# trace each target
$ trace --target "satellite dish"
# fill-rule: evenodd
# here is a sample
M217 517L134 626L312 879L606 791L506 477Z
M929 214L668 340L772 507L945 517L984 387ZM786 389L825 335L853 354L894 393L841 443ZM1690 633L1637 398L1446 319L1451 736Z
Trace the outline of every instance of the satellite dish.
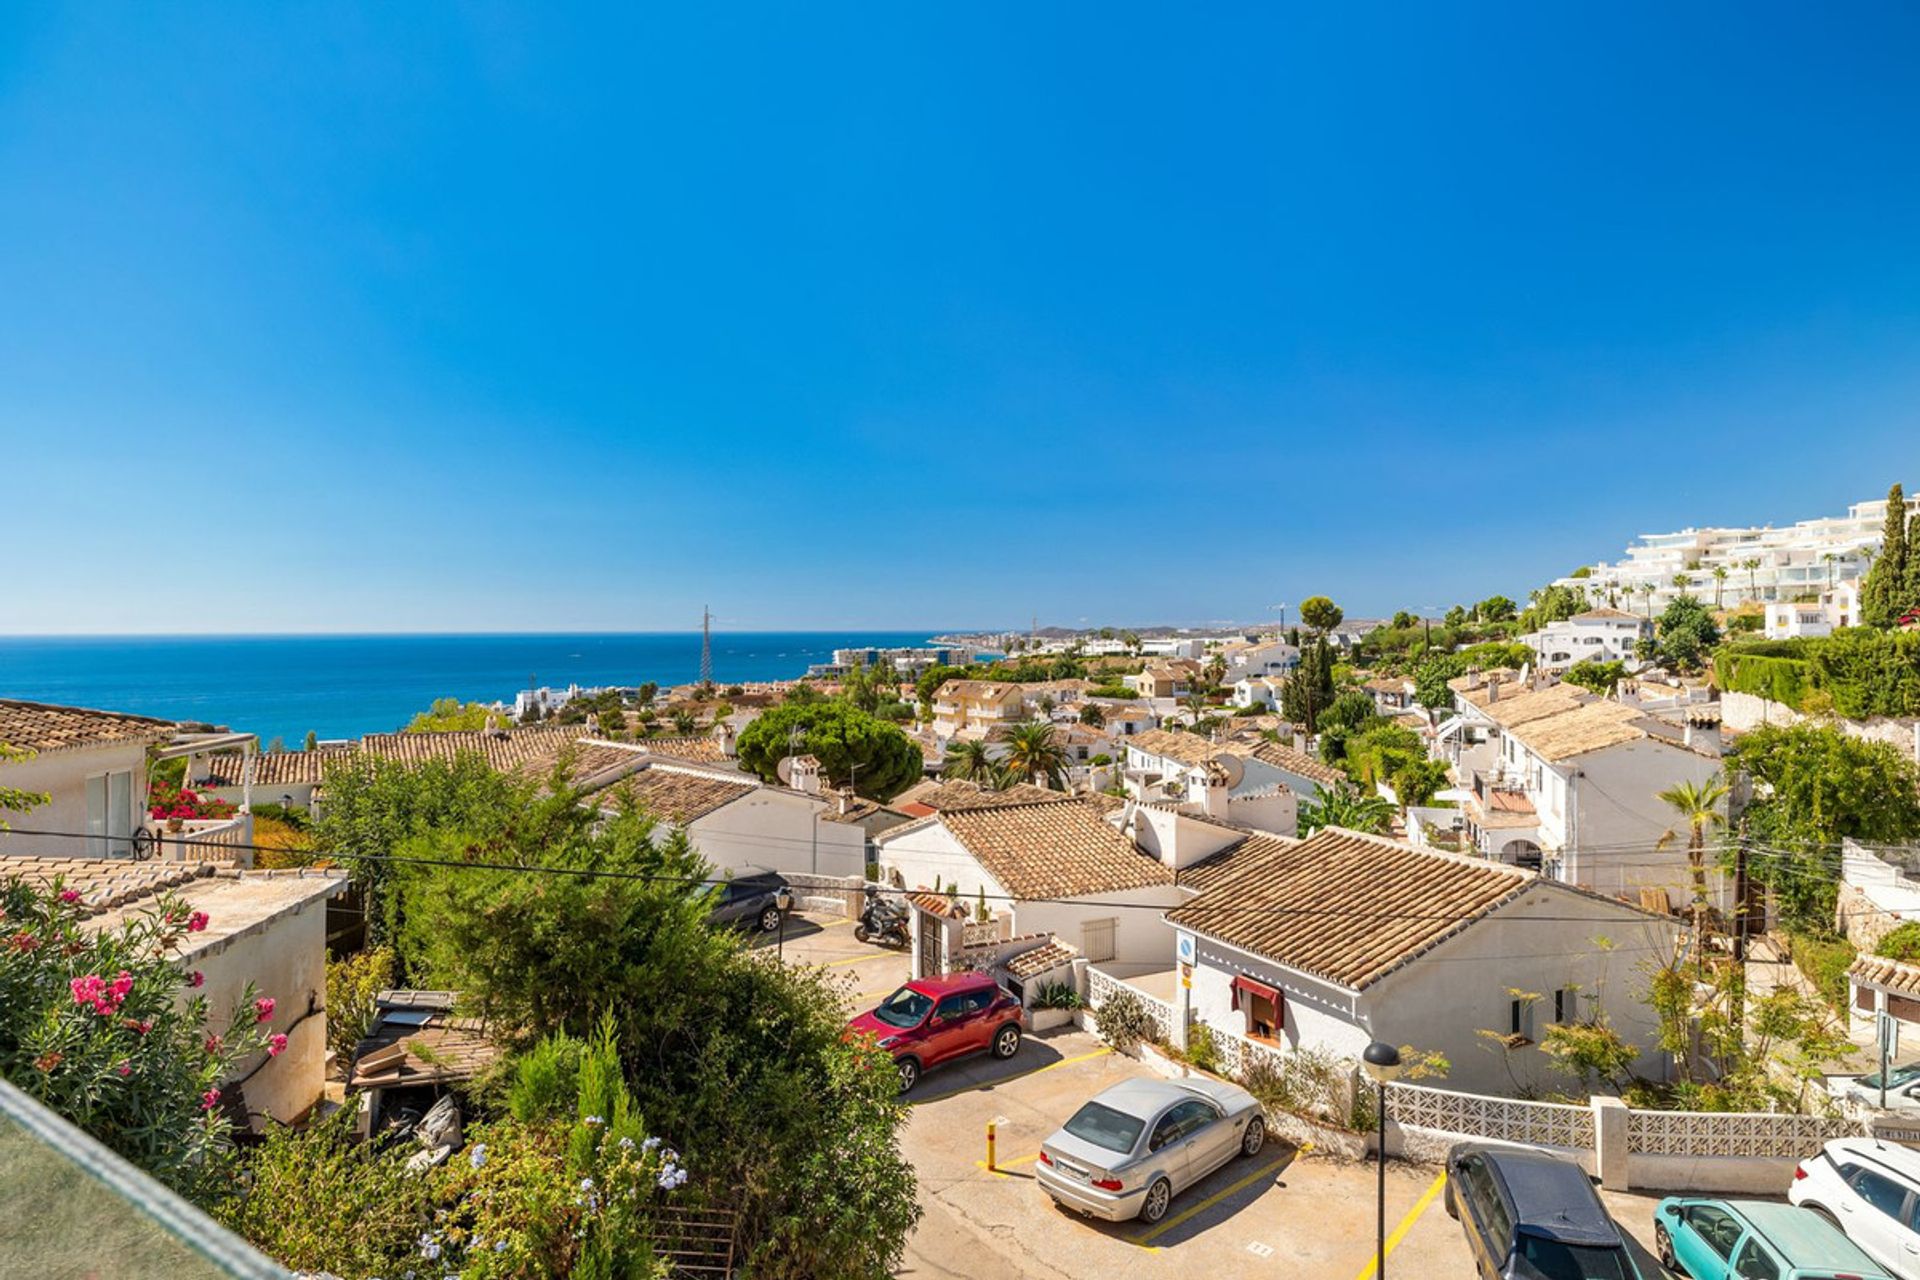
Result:
M794 756L780 758L776 765L776 773L781 785L791 786Z
M1244 780L1244 762L1238 755L1222 752L1212 758L1211 763L1220 767L1226 775L1229 787L1236 787Z

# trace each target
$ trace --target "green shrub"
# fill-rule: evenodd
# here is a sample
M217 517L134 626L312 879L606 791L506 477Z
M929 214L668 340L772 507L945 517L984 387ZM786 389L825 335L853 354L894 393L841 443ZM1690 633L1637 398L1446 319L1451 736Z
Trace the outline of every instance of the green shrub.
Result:
M1794 964L1816 989L1824 1000L1836 1010L1844 1013L1848 1003L1848 987L1847 972L1857 956L1857 949L1844 938L1827 937L1804 932L1788 934L1789 952Z
M1218 1072L1220 1064L1218 1050L1211 1027L1204 1023L1199 1023L1190 1028L1185 1056L1187 1062L1196 1069L1211 1072Z
M326 963L327 1040L339 1063L345 1064L350 1060L356 1046L373 1025L377 993L394 986L396 965L392 948L381 946Z
M1055 1010L1071 1010L1081 1008L1082 1002L1076 989L1069 984L1056 982L1042 985L1036 993L1032 1005L1034 1009Z
M1357 1093L1367 1092L1354 1088L1354 1064L1320 1048L1303 1048L1280 1055L1247 1051L1240 1082L1264 1107L1288 1112L1319 1122L1346 1128L1360 1127L1354 1113Z
M1879 941L1875 949L1876 955L1905 962L1920 960L1920 921L1909 921L1895 927Z
M1158 1030L1142 1002L1130 992L1117 992L1108 996L1095 1012L1095 1023L1098 1034L1115 1048L1123 1052L1130 1051L1143 1041L1157 1040Z

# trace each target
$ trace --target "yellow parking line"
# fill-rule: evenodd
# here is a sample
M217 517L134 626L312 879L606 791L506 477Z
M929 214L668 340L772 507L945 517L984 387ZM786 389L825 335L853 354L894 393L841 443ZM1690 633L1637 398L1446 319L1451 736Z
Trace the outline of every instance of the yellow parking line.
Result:
M1415 1204L1399 1222L1384 1242L1385 1253L1390 1254L1411 1228L1430 1206L1445 1184L1446 1174L1442 1171ZM1373 1258L1355 1280L1370 1280L1375 1274L1379 1259Z
M1134 1237L1134 1243L1145 1245L1164 1233L1179 1225L1264 1177L1268 1177L1288 1163L1292 1157L1290 1153L1277 1159L1170 1218L1165 1220L1147 1232Z
M1009 1176L1003 1171L1011 1168L1015 1168L1032 1163L1038 1159L1038 1152L1034 1154L997 1162L995 1169L988 1171L985 1160L978 1160L974 1162L976 1167L994 1176L1004 1178Z
M1114 1052L1109 1045L1099 1049L999 1079L982 1082L926 1097L913 1099L915 1106L949 1098L989 1087L995 1087L1025 1078L1107 1055Z
M893 958L886 953L876 953L872 955L861 955L823 963L817 966L823 968L832 968L843 967L875 959Z

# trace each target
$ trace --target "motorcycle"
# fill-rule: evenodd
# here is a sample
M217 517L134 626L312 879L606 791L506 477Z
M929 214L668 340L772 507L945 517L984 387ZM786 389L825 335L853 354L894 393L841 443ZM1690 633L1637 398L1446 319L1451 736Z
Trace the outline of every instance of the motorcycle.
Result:
M887 900L872 890L868 890L861 916L854 929L855 938L862 943L873 942L883 945L905 947L909 941L909 910L903 903Z

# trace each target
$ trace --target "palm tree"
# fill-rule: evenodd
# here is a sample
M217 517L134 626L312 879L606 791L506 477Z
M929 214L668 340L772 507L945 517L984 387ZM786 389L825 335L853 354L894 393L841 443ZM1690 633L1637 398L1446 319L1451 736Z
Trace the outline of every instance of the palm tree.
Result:
M1182 704L1192 715L1196 724L1205 714L1209 705L1206 696L1196 688L1182 699Z
M1823 553L1822 560L1827 566L1828 589L1832 592L1834 585L1834 566L1841 557L1837 554L1832 552Z
M1006 773L1011 777L1028 779L1040 786L1061 786L1070 760L1053 726L1045 722L1029 721L1003 726L996 733L995 738L1003 748L1003 762Z
M1297 819L1298 833L1303 837L1326 827L1338 827L1360 832L1377 834L1385 831L1394 813L1394 805L1376 793L1360 791L1351 787L1343 786L1331 791L1316 786L1314 797L1299 805Z
M1688 833L1687 851L1696 915L1704 915L1706 901L1706 871L1704 861L1707 831L1725 826L1727 819L1717 808L1730 790L1722 776L1716 775L1702 783L1682 782L1658 793L1658 797L1678 814ZM1678 830L1670 830L1661 837L1655 847L1666 847L1679 835Z
M1692 585L1692 580L1687 573L1675 573L1670 584L1683 593L1687 592Z
M692 735L696 730L698 725L698 718L692 710L685 708L675 710L671 714L671 719L676 733L682 736Z
M1757 569L1762 565L1762 560L1756 556L1741 561L1740 567L1748 571L1750 582L1750 598L1758 601L1757 582Z
M1656 589L1653 584L1644 582L1634 589L1642 596L1648 620L1651 621L1651 601Z
M951 745L946 752L944 774L947 778L973 782L989 789L999 790L1008 780L1001 764L992 757L984 740L962 740Z
M1724 565L1715 565L1712 570L1712 576L1715 581L1715 610L1719 611L1722 607L1722 595L1724 583L1730 577L1730 570Z

